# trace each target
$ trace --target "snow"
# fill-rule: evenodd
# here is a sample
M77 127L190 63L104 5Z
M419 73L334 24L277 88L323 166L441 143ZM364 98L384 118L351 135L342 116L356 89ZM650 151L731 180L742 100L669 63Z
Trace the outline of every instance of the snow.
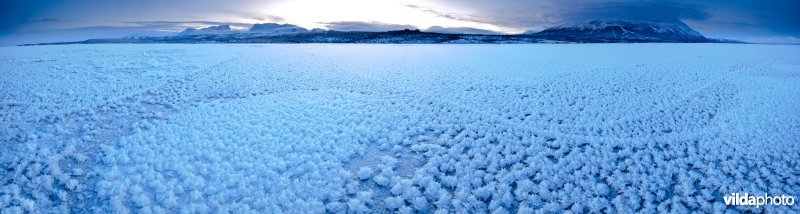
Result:
M270 35L277 35L292 34L312 32L325 32L321 29L314 29L310 31L306 29L295 25L289 24L264 23L262 24L255 24L249 29L248 33L256 33Z
M368 167L361 167L358 172L358 176L360 180L365 180L370 178L372 173L371 169Z
M654 31L660 33L671 33L695 37L702 37L702 35L683 23L677 20L657 21L638 20L634 21L619 19L611 19L609 20L597 20L580 22L569 25L563 25L555 28L575 28L583 30L600 30L611 27L619 27L624 29L624 27L643 27L650 28Z
M547 37L560 37L565 38L576 37L583 38L576 41L585 41L609 39L614 39L609 41L619 41L640 42L644 41L659 42L709 42L709 40L699 33L679 20L636 20L614 19L608 19L604 20L598 20L584 21L567 24L549 28L534 34Z
M340 45L327 44L279 45L194 45L79 45L0 48L0 123L0 171L0 211L13 213L26 212L237 212L363 213L378 212L424 213L637 212L706 212L743 211L799 212L797 206L736 207L723 204L722 195L738 192L775 195L800 193L799 159L800 125L800 46L708 44L565 44L507 45Z
M199 29L193 28L188 28L178 34L180 35L192 35L213 34L227 34L236 32L231 29L230 25L219 25L217 26L211 26L204 28Z

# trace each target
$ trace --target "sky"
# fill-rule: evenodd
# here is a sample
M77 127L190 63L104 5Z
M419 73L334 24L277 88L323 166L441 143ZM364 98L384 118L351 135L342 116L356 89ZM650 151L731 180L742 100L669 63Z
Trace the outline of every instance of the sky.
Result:
M143 0L133 1L111 0L3 0L0 4L0 44L83 40L90 38L109 38L138 35L170 35L190 27L198 28L224 24L229 24L235 29L245 30L255 23L286 23L298 25L309 29L316 28L349 31L380 31L413 28L451 32L516 34L528 31L539 31L552 26L580 21L602 19L679 19L707 37L732 39L750 42L777 43L800 43L800 0L685 0L663 1L607 0L414 0L206 0Z

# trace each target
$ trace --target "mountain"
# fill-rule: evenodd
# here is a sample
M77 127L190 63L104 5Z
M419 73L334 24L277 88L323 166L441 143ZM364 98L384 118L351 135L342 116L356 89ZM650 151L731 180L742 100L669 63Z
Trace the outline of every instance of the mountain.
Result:
M188 28L179 34L180 35L193 35L214 34L226 34L233 33L233 31L230 26L231 25L220 25L218 26L211 26L206 28L198 29L192 28Z
M593 20L588 21L548 28L540 32L528 35L535 36L539 38L558 41L599 43L608 42L672 42L681 43L714 42L705 37L682 22L678 20L656 21L606 20Z
M598 20L584 22L548 28L540 32L515 35L509 35L491 34L487 32L474 29L432 27L425 31L415 30L407 30L376 32L337 31L332 30L316 29L309 30L295 25L268 23L253 25L249 31L232 31L229 25L223 25L199 29L188 29L180 34L171 36L131 37L116 39L92 39L75 42L41 43L39 44L86 44L109 43L367 43L412 44L467 43L490 43L494 44L505 43L641 43L645 42L660 43L740 43L736 41L720 39L709 39L678 20L660 21ZM470 29L472 33L462 33Z
M493 31L475 28L461 27L449 27L433 26L423 31L428 32L448 34L474 34L489 35L493 35L502 34L497 32Z
M240 34L245 33L249 34L268 35L278 35L291 34L315 32L324 32L324 29L314 29L312 32L306 29L295 25L289 24L263 23L261 24L255 24L247 31L232 30L230 25L225 25L213 26L201 29L189 28L178 34L178 36L183 36L202 35L206 36L211 35Z
M465 34L449 34L425 32L418 30L404 30L380 32L325 31L317 30L311 32L301 33L279 34L245 33L180 35L157 37L147 37L111 39L92 39L76 42L48 43L52 44L93 44L116 43L186 43L370 43L393 44L414 44L471 43L538 43L543 41L534 37L517 35L487 35Z
M309 30L295 25L289 24L264 23L262 24L254 24L247 33L254 33L272 35L294 34L299 33L308 33Z
M314 28L309 31L312 33L322 33L327 31L327 30L320 28Z

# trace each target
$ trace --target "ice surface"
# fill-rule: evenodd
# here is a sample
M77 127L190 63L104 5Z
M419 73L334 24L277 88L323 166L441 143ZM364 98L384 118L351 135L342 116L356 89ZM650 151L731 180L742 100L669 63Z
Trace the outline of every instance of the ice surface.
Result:
M725 207L721 196L735 192L776 195L800 193L800 98L800 46L708 44L438 45L304 45L79 45L0 48L0 123L0 171L0 210L11 212L228 212L355 213L378 212L495 212L499 213L558 212L719 212L724 210L798 212L798 207Z

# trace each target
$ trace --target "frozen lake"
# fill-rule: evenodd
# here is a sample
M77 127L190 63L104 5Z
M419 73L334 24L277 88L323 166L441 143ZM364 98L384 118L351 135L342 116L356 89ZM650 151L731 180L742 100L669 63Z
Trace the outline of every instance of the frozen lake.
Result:
M800 46L711 44L366 45L328 44L276 45L73 45L0 48L0 201L0 211L77 212L240 213L409 212L504 213L557 212L716 212L729 209L759 212L766 208L724 206L722 196L739 193L799 196L800 181ZM798 205L766 207L772 212L800 212Z

